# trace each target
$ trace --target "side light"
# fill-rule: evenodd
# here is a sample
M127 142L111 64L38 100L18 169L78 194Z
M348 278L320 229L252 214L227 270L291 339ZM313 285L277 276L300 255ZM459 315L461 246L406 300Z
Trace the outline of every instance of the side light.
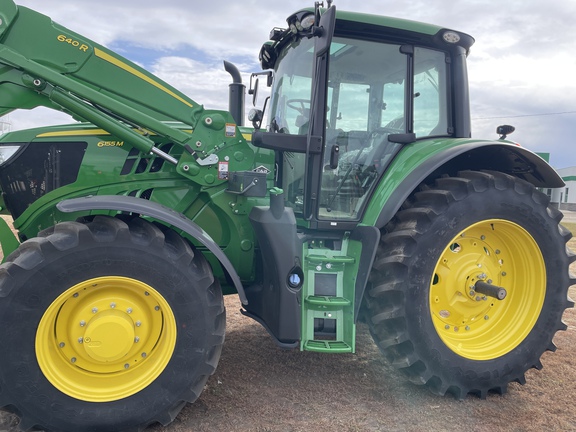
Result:
M20 148L20 146L8 145L6 146L0 146L0 166L7 162Z
M252 122L255 121L261 121L263 117L263 114L261 110L254 108L253 108L249 111L248 116L248 120Z

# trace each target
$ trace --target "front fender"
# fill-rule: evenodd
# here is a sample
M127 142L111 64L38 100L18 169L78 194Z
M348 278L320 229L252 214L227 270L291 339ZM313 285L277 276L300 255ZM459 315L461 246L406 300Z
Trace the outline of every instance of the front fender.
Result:
M56 205L58 210L64 213L83 212L94 210L102 210L130 212L149 217L177 228L185 232L204 246L213 254L228 273L239 295L241 301L245 306L248 302L240 279L234 267L227 257L209 235L199 226L182 214L160 204L139 198L127 196L113 196L103 195L69 199L62 201Z
M402 204L417 187L428 178L435 178L445 174L453 175L462 170L489 170L503 172L525 180L537 187L557 188L564 186L563 180L550 165L533 152L509 142L501 141L482 141L466 139L452 140L427 140L408 145L395 159L380 181L366 210L362 224L375 226L381 228L391 220Z

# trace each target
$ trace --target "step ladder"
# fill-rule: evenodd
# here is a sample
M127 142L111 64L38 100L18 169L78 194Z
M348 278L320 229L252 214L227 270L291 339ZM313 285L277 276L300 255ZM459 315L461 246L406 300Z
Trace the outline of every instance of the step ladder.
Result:
M344 238L340 251L324 247L323 242L317 240L310 243L309 247L305 248L303 256L304 274L304 283L302 289L302 327L301 350L328 353L355 353L355 333L354 310L355 283L358 266L357 260L347 253L349 241Z

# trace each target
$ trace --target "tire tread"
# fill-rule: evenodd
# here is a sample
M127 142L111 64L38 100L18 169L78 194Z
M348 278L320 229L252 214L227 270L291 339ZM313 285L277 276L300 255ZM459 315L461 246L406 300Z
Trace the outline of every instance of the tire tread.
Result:
M373 338L388 361L402 372L414 383L427 385L432 392L440 395L451 394L459 400L471 393L484 398L491 392L504 394L509 382L525 383L525 370L518 370L490 385L474 389L451 379L449 375L429 368L427 359L419 357L408 327L408 321L417 318L406 315L405 308L408 299L403 292L408 289L406 278L412 264L411 258L418 248L418 238L429 229L435 219L444 213L452 203L468 198L472 194L482 194L491 189L510 191L522 196L529 195L534 205L543 207L542 213L558 225L562 218L561 212L548 206L550 199L527 182L500 172L474 171L461 171L454 177L437 178L433 185L421 187L409 197L389 224L382 229L382 237L373 266L369 288L365 293L365 315ZM566 245L572 234L559 224L560 241ZM576 262L576 255L566 247L566 262ZM576 283L576 279L572 276L561 279L566 281L565 299L569 286ZM574 303L570 299L557 302L564 308L572 307ZM548 344L542 347L542 351L557 349L552 342L553 333ZM537 358L531 367L541 369L542 363ZM565 330L566 326L562 323L560 314L557 330Z

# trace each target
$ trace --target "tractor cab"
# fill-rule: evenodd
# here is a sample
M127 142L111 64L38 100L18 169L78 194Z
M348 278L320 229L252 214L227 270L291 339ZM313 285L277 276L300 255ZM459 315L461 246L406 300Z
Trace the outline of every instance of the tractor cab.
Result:
M467 106L468 93L465 79L458 87L454 82L466 76L465 55L473 40L467 35L431 26L383 17L377 24L361 14L347 13L337 14L332 6L320 16L320 11L307 10L296 13L287 20L288 30L274 29L271 35L273 41L264 45L260 55L263 68L273 68L274 74L268 117L267 131L255 134L255 145L277 150L278 186L284 189L286 202L298 216L309 221L310 227L327 228L347 228L359 222L376 184L397 153L406 145L418 140L436 137L470 137L470 124L468 110L457 110L457 106ZM397 36L400 24L407 28L404 37Z

